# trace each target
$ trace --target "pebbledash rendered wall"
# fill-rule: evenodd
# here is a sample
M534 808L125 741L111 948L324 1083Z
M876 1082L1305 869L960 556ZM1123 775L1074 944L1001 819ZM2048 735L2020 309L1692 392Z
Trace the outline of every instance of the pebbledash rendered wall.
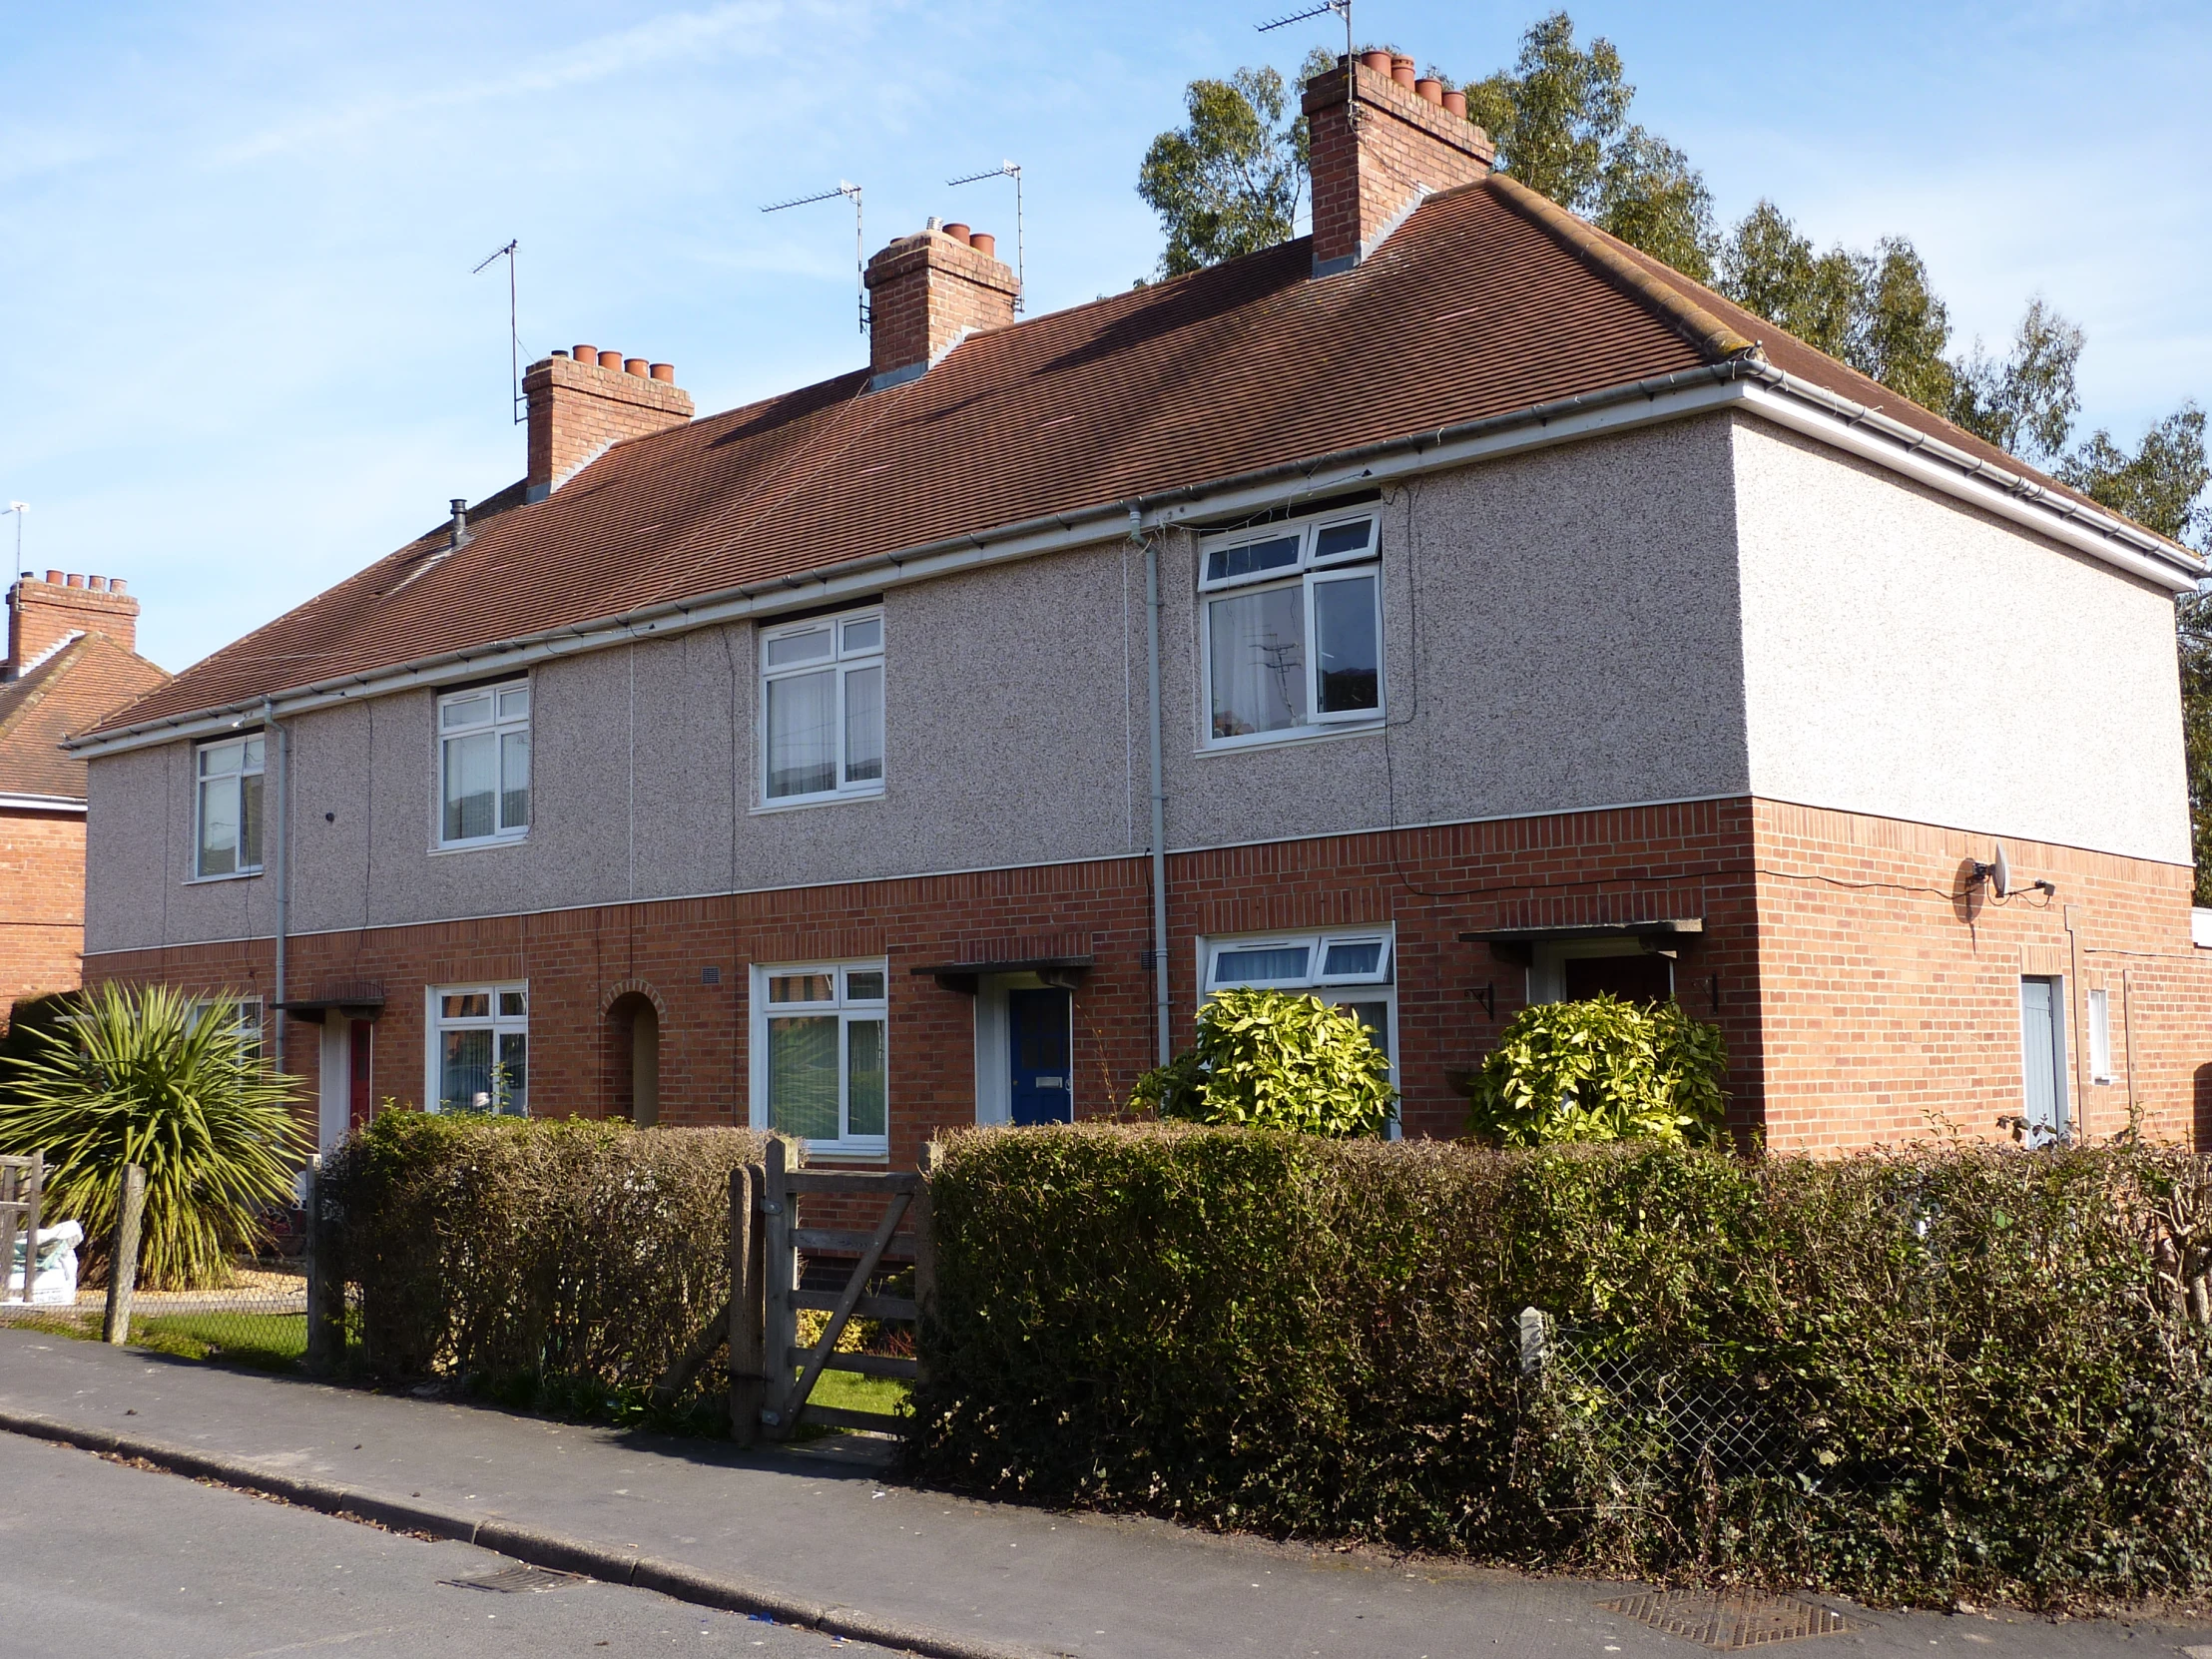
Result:
M2150 589L1939 497L1738 417L1715 416L1525 455L1392 490L1382 500L1388 730L1224 754L1201 751L1195 545L1165 540L1171 961L1178 1024L1196 1009L1192 941L1208 934L1389 922L1397 929L1397 1049L1408 1133L1454 1134L1462 1117L1454 1087L1527 994L1524 972L1455 935L1485 928L1702 916L1708 930L1677 962L1677 992L1729 1036L1734 1117L1780 1148L1828 1149L1950 1131L1983 1137L2020 1099L2019 975L2064 973L2078 1080L2084 988L2109 984L2122 1081L2069 1089L2093 1132L2125 1123L2130 1099L2155 1133L2199 1133L2195 1070L2212 1052L2204 954L2192 951L2170 603ZM430 697L417 693L294 721L292 985L380 977L391 995L375 1036L375 1094L420 1096L424 985L522 976L532 983L533 1110L596 1113L621 1097L621 1041L606 1008L630 988L660 1003L664 1121L744 1118L749 963L887 954L891 965L892 1156L904 1162L931 1130L975 1118L974 1002L908 970L935 961L1088 953L1098 964L1075 999L1077 1110L1109 1111L1152 1052L1144 786L1142 563L1110 544L887 593L887 793L878 801L770 813L756 800L754 633L728 628L548 666L534 677L537 809L528 842L488 851L432 852ZM265 988L271 967L267 880L189 884L190 757L180 746L93 763L90 973ZM2051 876L2057 900L1959 901L1963 869L2001 834L2022 874ZM291 1069L312 1073L314 1030L298 1026ZM2032 731L2002 716L2056 706Z

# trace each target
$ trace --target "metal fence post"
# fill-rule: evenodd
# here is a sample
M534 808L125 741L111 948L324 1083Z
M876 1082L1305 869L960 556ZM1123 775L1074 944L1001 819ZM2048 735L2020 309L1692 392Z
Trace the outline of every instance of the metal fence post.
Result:
M751 1446L759 1437L767 1377L764 1323L764 1238L765 1171L762 1165L748 1165L732 1171L730 1209L730 1258L731 1292L729 1311L730 1418L733 1439L739 1446Z
M134 1163L124 1168L119 1213L114 1237L103 1336L105 1343L120 1346L128 1342L140 1245L145 1194L145 1171Z
M315 1155L306 1173L305 1200L306 1258L306 1305L305 1366L311 1375L327 1375L337 1370L344 1348L344 1280L325 1207L322 1186L322 1157Z
M796 1343L796 1313L791 1296L796 1288L793 1200L787 1181L787 1143L778 1137L770 1141L767 1154L764 1208L765 1253L764 1405L759 1417L773 1439L789 1439L797 1426L790 1352Z
M1523 1379L1534 1379L1540 1375L1547 1361L1550 1344L1549 1319L1544 1313L1531 1307L1523 1310L1519 1316L1520 1369Z

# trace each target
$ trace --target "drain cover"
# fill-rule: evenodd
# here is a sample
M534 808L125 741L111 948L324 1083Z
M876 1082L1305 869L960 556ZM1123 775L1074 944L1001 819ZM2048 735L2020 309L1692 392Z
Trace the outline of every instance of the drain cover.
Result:
M1790 1597L1691 1590L1647 1591L1596 1604L1600 1609L1618 1613L1661 1631L1722 1651L1733 1651L1841 1633L1854 1628L1844 1617L1821 1605Z
M439 1581L450 1586L508 1594L534 1593L558 1589L567 1585L583 1581L580 1575L519 1563L489 1574Z

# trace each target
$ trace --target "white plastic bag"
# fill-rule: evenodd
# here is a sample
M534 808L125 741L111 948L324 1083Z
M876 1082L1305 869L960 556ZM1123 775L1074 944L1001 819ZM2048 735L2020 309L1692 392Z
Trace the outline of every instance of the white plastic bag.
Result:
M79 1267L77 1249L84 1239L83 1228L74 1220L64 1221L52 1228L41 1228L37 1235L37 1266L32 1289L32 1304L72 1306L76 1298ZM10 1300L19 1299L27 1238L17 1235L9 1282Z

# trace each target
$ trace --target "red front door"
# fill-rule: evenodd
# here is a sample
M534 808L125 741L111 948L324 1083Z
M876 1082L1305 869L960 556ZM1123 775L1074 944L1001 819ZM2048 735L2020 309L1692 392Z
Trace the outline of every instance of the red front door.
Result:
M373 1113L372 1079L373 1021L354 1019L349 1025L350 1088L349 1093L349 1128L357 1130L369 1120Z

